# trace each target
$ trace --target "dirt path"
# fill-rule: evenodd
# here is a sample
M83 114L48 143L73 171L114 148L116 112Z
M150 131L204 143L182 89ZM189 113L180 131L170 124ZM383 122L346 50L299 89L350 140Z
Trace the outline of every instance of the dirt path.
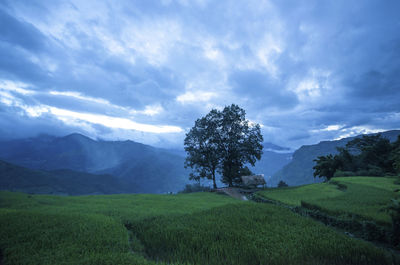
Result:
M238 188L228 187L226 188L222 188L218 189L218 192L224 193L232 197L237 199L246 201L248 200L246 196L240 193Z

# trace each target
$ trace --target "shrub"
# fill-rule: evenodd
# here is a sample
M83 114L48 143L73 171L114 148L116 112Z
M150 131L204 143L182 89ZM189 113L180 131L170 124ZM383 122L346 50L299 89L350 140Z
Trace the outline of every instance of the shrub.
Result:
M400 247L400 200L398 199L392 199L390 205L388 206L388 210L389 209L392 221L392 242L394 246Z
M211 188L207 186L203 186L197 183L195 184L187 184L183 190L178 193L185 193L202 192L207 192L211 191Z
M350 171L344 171L338 170L334 173L334 177L343 177L356 176L356 172Z
M281 180L278 184L279 189L281 187L288 187L289 186L285 181Z

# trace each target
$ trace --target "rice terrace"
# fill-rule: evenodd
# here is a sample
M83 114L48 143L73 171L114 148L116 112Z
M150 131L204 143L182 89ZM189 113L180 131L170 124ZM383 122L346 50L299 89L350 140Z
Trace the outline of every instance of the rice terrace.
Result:
M147 265L400 265L400 0L305 0L145 0L0 0L0 265Z

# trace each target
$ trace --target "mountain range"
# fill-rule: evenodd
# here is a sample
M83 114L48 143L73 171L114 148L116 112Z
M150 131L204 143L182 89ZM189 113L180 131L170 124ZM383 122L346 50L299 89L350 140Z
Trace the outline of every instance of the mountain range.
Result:
M126 192L133 193L157 193L176 192L183 189L188 180L189 170L184 168L185 151L178 149L166 149L158 148L131 141L114 141L94 140L83 135L74 133L63 137L57 137L44 134L31 138L12 140L0 140L0 157L1 161L0 174L0 189L17 190L38 193L72 194L119 193ZM264 143L264 155L252 170L256 173L264 173L267 179L274 173L290 161L291 153L284 153L290 149L269 143Z
M165 150L130 141L97 141L80 134L72 134L64 137L57 137L46 135L42 135L33 138L5 141L0 141L0 160L30 169L42 171L67 170L71 172L90 173L90 176L103 175L110 175L118 182L123 182L125 186L124 192L156 193L175 192L182 189L187 181L188 172L183 168L185 158ZM93 179L93 185L101 180Z
M35 193L49 193L74 195L83 194L136 193L157 193L176 192L182 190L189 182L188 178L190 171L184 168L185 151L177 149L173 150L158 148L132 141L113 141L95 140L77 133L61 137L57 137L43 134L32 138L0 141L0 189L30 192ZM313 178L314 159L322 155L333 154L337 152L336 148L344 145L354 137L333 141L323 141L314 145L306 145L291 153L289 148L277 146L271 143L264 143L264 152L262 157L251 170L257 174L264 174L268 186L276 186L281 179L292 186L306 184L321 181ZM396 138L400 131L388 131L381 134L393 142ZM218 182L219 186L223 184Z

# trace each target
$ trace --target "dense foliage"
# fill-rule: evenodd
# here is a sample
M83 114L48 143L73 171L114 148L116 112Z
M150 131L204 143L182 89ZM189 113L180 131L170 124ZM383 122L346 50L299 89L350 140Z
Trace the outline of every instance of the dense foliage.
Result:
M345 147L346 143L356 138L354 137L349 137L338 140L328 141L323 141L317 144L309 145L303 145L293 153L292 158L287 165L284 165L280 170L273 174L271 174L271 178L268 183L276 186L280 180L284 180L289 186L295 186L314 183L323 181L323 178L316 178L313 176L315 163L315 159L320 156L326 156L330 154L334 155L339 153L336 147ZM397 138L400 134L400 130L394 130L390 131L381 132L382 137L389 139L391 142L395 142ZM360 135L355 137L361 137Z
M197 264L396 264L389 253L366 242L350 238L315 221L292 213L288 210L271 205L235 200L229 197L210 193L197 193L173 195L118 195L69 197L0 192L0 246L3 256L2 264Z
M190 167L194 170L190 178L196 180L203 178L213 179L214 188L216 188L216 172L220 173L222 177L221 181L230 185L241 182L240 176L251 174L250 169L245 165L250 163L253 167L256 161L261 159L263 145L262 147L263 138L258 124L252 125L245 117L245 111L235 104L226 107L221 111L213 109L206 116L196 120L194 127L188 132L184 141L185 149L187 156L185 163L185 167Z
M389 205L388 209L389 209L392 220L392 227L393 233L392 238L394 246L395 244L400 250L400 199L392 199L391 203Z
M343 147L338 147L337 149L339 153L335 155L330 154L325 156L320 156L314 160L316 164L314 167L314 177L321 177L328 180L335 176L354 176L358 175L369 176L380 176L398 174L400 173L399 163L400 155L400 135L395 143L391 143L388 139L382 137L380 133L375 135L365 135L359 138L356 138L350 141Z

